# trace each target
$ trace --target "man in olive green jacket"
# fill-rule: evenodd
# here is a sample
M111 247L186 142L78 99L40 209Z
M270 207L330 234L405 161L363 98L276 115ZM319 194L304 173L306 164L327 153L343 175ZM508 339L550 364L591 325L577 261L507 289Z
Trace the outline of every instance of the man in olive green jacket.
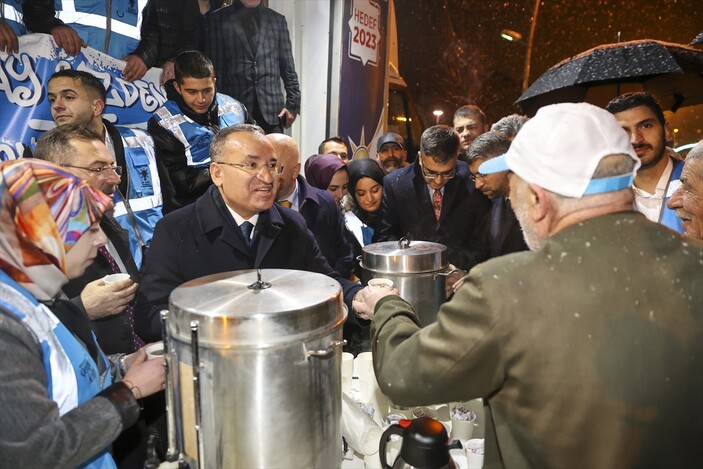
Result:
M421 329L412 307L397 296L370 289L363 289L353 307L364 318L373 317L372 336L375 369L381 389L398 405L420 405L484 398L487 406L485 467L585 468L696 467L703 461L703 275L703 245L684 238L632 211L632 180L639 164L626 135L607 112L591 105L567 103L542 108L517 136L506 156L487 161L479 170L482 174L511 169L511 200L532 252L515 253L479 265L470 272L451 300L442 306L436 323Z

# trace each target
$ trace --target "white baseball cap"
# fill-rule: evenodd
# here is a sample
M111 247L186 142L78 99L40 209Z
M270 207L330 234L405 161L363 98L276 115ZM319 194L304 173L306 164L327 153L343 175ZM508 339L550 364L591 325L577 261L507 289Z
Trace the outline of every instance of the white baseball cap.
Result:
M627 134L608 111L587 103L560 103L540 108L535 117L528 121L518 133L506 154L486 161L479 168L480 173L489 174L510 170L529 183L533 183L559 195L577 198L587 195L621 190L631 186L640 163ZM636 163L631 173L606 178L592 179L597 166L604 157L618 154L629 155Z

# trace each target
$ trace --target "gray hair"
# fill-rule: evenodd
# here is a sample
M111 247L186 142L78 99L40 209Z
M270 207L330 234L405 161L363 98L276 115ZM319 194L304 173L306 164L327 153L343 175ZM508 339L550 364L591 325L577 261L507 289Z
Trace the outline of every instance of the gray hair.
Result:
M88 142L95 141L104 142L102 136L85 124L80 124L74 123L53 128L44 133L37 142L33 155L36 158L51 162L57 164L71 164L75 151L71 143L74 139Z
M699 159L703 158L703 140L700 140L695 146L691 148L686 157L686 160Z
M240 132L257 133L265 137L265 133L261 127L251 124L236 124L224 128L217 132L210 145L210 157L213 162L217 162L222 161L223 157L224 147L229 136L232 134Z
M522 127L529 119L527 116L516 114L512 114L502 118L491 126L490 131L498 133L505 138L512 141Z
M466 153L468 162L471 163L477 160L488 160L506 153L510 146L511 142L496 132L491 131L482 134L475 139L469 147Z

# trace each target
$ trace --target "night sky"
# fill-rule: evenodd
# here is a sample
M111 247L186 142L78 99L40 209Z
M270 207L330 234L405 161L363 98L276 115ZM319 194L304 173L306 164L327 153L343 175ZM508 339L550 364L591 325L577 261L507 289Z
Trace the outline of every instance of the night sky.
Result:
M478 104L486 113L489 123L518 110L512 103L521 95L526 44L535 3L531 0L480 1L474 0L395 0L399 40L399 69L409 86L411 94L426 125L433 123L432 109L442 109L444 113L441 123L451 124L451 115L458 106L468 103ZM703 0L543 0L540 4L532 54L530 84L553 64L603 43L616 42L620 31L622 41L647 38L686 44L703 30ZM682 109L669 117L675 127L682 127L681 140L690 141L691 137L703 138L703 106ZM512 43L500 38L502 28L520 32L524 38L523 43Z

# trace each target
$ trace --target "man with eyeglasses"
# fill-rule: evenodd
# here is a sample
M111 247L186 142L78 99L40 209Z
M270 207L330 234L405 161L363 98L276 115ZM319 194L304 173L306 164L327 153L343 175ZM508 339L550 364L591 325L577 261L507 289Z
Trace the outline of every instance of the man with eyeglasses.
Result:
M482 225L484 216L491 206L489 200L476 191L469 177L469 169L466 163L458 161L460 146L459 137L452 128L445 126L432 126L422 133L417 161L385 176L382 203L382 218L380 226L374 236L374 242L399 239L403 237L446 244L448 258L451 263L465 271L484 259L487 255Z
M105 354L128 354L136 351L143 343L134 330L134 311L132 303L139 285L139 271L131 254L128 233L117 221L111 211L105 213L99 224L109 241L101 247L95 260L80 277L71 280L63 286L62 290L70 300L90 318L92 328ZM86 180L90 185L111 197L120 183L121 167L115 165L114 157L110 154L102 136L88 126L78 123L69 123L47 131L37 142L33 156L65 167L77 176ZM146 445L148 437L147 424L155 419L164 405L156 399L147 400L144 413L137 424L129 428L113 445L113 454L120 467L142 467L146 458ZM127 273L131 278L109 284L104 282L104 276L114 273Z
M501 256L513 252L528 250L519 223L511 206L509 198L509 186L508 171L499 172L492 174L481 174L480 169L482 163L504 154L508 151L511 141L494 131L490 131L482 134L470 145L467 152L469 167L471 171L470 179L474 182L476 189L491 200L490 222L485 223L490 247L489 258Z
M53 74L49 79L47 93L51 108L51 114L58 127L74 123L87 126L100 135L109 152L119 166L124 170L116 185L113 197L115 205L114 215L119 224L128 231L131 252L137 266L141 265L143 253L150 244L154 226L162 215L162 204L161 183L157 171L153 140L147 133L141 130L117 126L102 118L106 103L106 91L100 79L88 72L70 69L63 69Z
M278 160L273 146L259 127L247 124L237 124L223 129L215 135L210 148L210 172L213 184L196 202L166 215L157 227L152 248L147 253L142 270L142 284L138 293L136 322L137 330L146 340L161 338L160 311L168 306L168 299L173 289L185 282L207 275L235 270L269 268L305 270L329 275L342 285L346 304L351 308L352 297L362 287L352 283L333 270L323 256L303 217L298 213L274 205L280 176L284 169ZM361 320L351 313L346 321L360 325Z
M217 92L215 72L211 60L199 51L187 51L178 55L174 61L174 79L166 82L164 86L169 99L156 111L148 123L148 131L154 138L159 174L164 183L164 213L168 213L176 209L192 203L207 191L212 182L209 172L210 164L209 146L215 134L223 127L248 121L247 111L243 104L231 97Z

